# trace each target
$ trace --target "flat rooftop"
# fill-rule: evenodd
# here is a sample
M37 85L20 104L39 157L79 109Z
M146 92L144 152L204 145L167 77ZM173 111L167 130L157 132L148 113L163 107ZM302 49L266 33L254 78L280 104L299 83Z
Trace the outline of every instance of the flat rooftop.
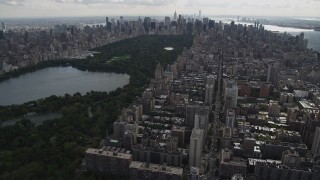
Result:
M132 157L132 155L131 154L123 153L115 152L107 150L101 149L96 149L90 148L86 150L86 153L89 154L93 154L103 156L115 157L123 159L131 159Z
M203 130L201 129L193 129L192 132L191 138L193 139L197 138L195 139L199 139L202 138L203 134Z
M260 159L248 158L249 164L250 165L252 166L253 164L253 166L256 165L257 161L258 162L270 163L281 164L281 161L277 160L267 159Z
M149 165L145 162L136 161L132 161L130 165L130 168L138 169L143 170L158 172L163 172L167 174L170 174L182 176L183 172L183 168L168 166L164 165L156 164L149 163Z
M234 158L233 160L227 161L221 161L221 164L224 165L238 166L243 167L247 167L247 162L245 161L241 161L238 159Z
M314 103L307 101L299 101L299 102L304 109L318 109Z

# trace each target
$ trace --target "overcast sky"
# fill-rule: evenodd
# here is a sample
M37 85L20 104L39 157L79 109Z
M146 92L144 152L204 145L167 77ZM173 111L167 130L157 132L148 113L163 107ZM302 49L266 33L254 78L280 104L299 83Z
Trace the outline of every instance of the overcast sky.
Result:
M126 16L131 15L139 15L143 16L148 15L173 15L174 10L177 10L177 13L188 14L198 13L201 8L203 15L209 16L214 15L235 15L258 16L299 16L304 17L309 16L320 17L320 0L0 0L0 18L9 17L20 17L69 16L103 16L122 15Z

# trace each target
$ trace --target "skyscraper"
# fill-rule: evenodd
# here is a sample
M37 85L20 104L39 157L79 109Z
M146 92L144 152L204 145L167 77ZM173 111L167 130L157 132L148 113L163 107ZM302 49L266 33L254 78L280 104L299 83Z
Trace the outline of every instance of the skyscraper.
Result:
M311 151L313 155L317 155L320 154L320 127L317 127L314 135L313 140Z
M227 110L226 119L226 126L231 128L232 129L234 128L235 124L235 111L231 109L229 109Z
M2 30L0 30L0 40L3 40L4 38L4 34Z
M189 160L189 163L190 167L196 167L200 169L201 163L201 158L203 143L203 130L198 128L194 128L191 135L190 142Z
M314 139L317 126L318 127L320 127L320 119L319 121L318 117L314 116L314 114L311 114L307 116L307 119L304 126L302 128L300 132L301 134L302 140L308 147L312 147L312 146Z
M209 29L214 28L215 22L215 20L211 20L210 18L209 23Z
M207 18L203 18L203 24L208 25L209 23L209 18L205 17Z
M208 105L212 105L213 95L214 92L215 78L213 75L209 75L208 77L207 75L207 79L205 91L205 104Z
M197 110L199 107L199 105L187 105L186 108L186 115L185 126L189 127L191 129L194 127L195 115L197 111Z
M203 140L205 141L207 136L208 130L209 118L209 114L204 112L200 112L202 111L198 112L195 116L195 123L194 127L197 128L199 128L203 130Z
M112 29L112 24L113 23L109 22L109 18L107 17L106 17L106 29L107 31L111 31Z
M4 32L6 31L6 27L3 21L2 24L0 28L0 40L3 40L4 38Z
M275 70L274 66L273 65L269 65L268 67L267 82L272 82L273 83L274 82Z
M145 17L144 20L143 25L145 29L146 32L149 32L151 24L151 18L149 17Z
M238 92L238 88L237 84L233 81L226 80L225 83L224 101L225 103L225 109L232 109L236 107L237 105Z
M199 19L201 19L201 10L199 10Z
M152 21L150 24L150 30L154 31L155 29L156 31L156 21Z
M6 33L6 26L4 22L2 22L2 28L1 28L4 34L5 31Z
M166 16L165 19L165 26L167 26L167 28L170 24L170 17Z
M186 113L185 126L190 127L188 128L193 129L195 124L195 115L198 114L206 116L209 116L209 113L210 111L208 106L203 106L192 104L194 105L190 104L186 106Z
M155 74L155 79L158 80L162 79L163 75L163 70L161 65L160 64L159 62L156 67Z
M174 15L174 19L176 22L177 18L177 14L175 10Z

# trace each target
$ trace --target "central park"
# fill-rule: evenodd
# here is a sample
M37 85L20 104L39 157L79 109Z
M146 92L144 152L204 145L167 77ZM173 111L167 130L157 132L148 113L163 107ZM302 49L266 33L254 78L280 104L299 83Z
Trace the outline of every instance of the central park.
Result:
M66 179L95 179L93 174L81 172L81 166L85 150L89 147L98 147L101 139L106 136L106 129L109 134L112 134L112 124L120 114L121 109L129 105L135 98L140 95L147 86L153 75L157 62L164 66L175 61L184 48L189 48L192 44L193 36L184 36L141 36L124 40L94 49L100 53L86 59L72 60L63 60L42 62L34 66L25 68L5 74L0 79L2 81L49 67L64 66L70 66L82 70L105 72L124 73L130 76L129 84L110 92L98 92L92 91L85 94L78 93L61 96L53 95L49 97L28 102L20 105L0 106L0 122L16 118L20 118L31 112L39 114L57 113L62 113L63 117L53 120L46 121L40 125L36 125L26 118L12 126L2 127L0 131L0 179L38 179L42 178L51 179L58 179L62 177ZM165 50L164 48L169 46L174 48L169 51Z

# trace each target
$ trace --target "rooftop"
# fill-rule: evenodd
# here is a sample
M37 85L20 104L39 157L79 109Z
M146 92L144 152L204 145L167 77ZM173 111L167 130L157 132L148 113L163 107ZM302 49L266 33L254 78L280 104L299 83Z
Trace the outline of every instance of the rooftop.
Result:
M130 169L133 168L135 169L146 170L158 172L163 172L167 174L170 174L182 176L183 172L183 168L169 166L157 164L147 163L146 162L132 161L132 163L130 165Z
M123 159L131 159L133 155L125 153L120 153L106 150L102 149L96 149L90 148L86 150L86 153L89 154L94 154L104 156L115 157Z
M229 165L236 166L247 167L247 162L245 161L241 161L240 159L236 159L234 158L233 160L227 161L221 161L221 164Z
M192 132L192 136L191 134L192 137L190 138L195 139L195 138L198 139L202 138L203 134L203 130L201 129L193 129Z
M249 164L249 165L253 165L253 166L258 162L263 162L267 163L268 161L268 163L281 164L281 161L277 160L267 159L260 159L248 158Z
M308 109L317 109L316 105L314 103L307 101L299 101L299 102L303 108Z
M304 144L295 143L281 142L276 142L266 141L266 145L271 144L269 145L284 146L298 148L307 149L307 146Z

